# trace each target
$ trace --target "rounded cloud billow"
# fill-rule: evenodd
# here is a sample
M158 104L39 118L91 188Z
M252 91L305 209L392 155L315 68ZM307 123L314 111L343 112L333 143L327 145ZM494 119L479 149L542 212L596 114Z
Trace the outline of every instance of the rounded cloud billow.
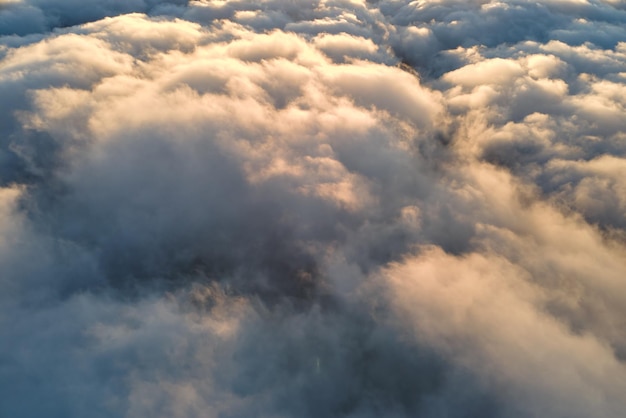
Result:
M1 417L536 417L621 417L626 409L626 100L626 3L617 0L559 1L314 1L110 1L0 0L0 375Z

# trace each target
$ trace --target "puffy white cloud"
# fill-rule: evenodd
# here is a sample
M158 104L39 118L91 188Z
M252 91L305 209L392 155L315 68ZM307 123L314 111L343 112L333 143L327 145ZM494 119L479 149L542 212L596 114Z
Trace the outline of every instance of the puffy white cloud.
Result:
M390 283L392 303L398 311L402 328L408 328L416 341L431 343L438 352L443 352L457 363L480 376L480 381L489 391L498 392L504 387L509 389L501 392L505 402L500 413L505 416L526 416L546 413L552 416L618 416L624 405L621 395L626 385L626 368L614 355L611 347L587 334L574 335L562 324L537 308L544 296L540 290L529 284L529 274L495 255L470 254L458 259L436 249L426 251L421 255L402 264L392 266L385 274Z

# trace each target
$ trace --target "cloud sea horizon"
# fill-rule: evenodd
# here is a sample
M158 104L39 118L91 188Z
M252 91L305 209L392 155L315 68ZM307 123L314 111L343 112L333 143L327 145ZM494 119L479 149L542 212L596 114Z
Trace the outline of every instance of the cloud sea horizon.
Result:
M626 409L626 0L127 0L0 0L0 417L101 418L287 417L566 418L621 418Z

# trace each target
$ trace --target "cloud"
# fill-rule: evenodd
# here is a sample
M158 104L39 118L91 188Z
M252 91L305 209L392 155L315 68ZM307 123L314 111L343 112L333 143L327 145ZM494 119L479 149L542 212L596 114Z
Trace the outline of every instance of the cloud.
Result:
M193 417L208 416L352 416L619 417L624 408L626 341L624 334L626 235L624 171L624 5L618 1L415 1L201 1L71 2L26 0L0 3L0 333L1 416Z
M139 12L145 13L168 9L163 6L174 5L183 6L187 1L179 0L164 1L156 0L135 0L127 2L121 2L113 0L84 2L80 1L30 0L19 0L17 1L6 1L0 4L1 35L25 35L44 32L54 28L73 26L93 21L110 16L115 16L126 13Z
M611 348L588 335L572 335L570 331L552 317L541 312L536 305L543 295L527 282L526 274L497 256L470 254L461 258L454 258L435 249L403 264L391 267L386 273L391 284L393 303L402 319L402 326L412 330L416 339L431 343L437 352L444 352L452 359L475 373L488 392L501 394L503 404L500 414L507 416L526 416L544 413L554 416L617 416L622 408L621 397L626 381L623 365L614 356Z

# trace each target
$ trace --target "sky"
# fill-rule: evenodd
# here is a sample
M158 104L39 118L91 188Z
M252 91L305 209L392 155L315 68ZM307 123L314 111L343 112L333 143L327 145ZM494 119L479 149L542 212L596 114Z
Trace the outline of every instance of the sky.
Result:
M0 0L0 417L100 418L289 417L564 418L623 417L626 405L626 0L171 0Z

